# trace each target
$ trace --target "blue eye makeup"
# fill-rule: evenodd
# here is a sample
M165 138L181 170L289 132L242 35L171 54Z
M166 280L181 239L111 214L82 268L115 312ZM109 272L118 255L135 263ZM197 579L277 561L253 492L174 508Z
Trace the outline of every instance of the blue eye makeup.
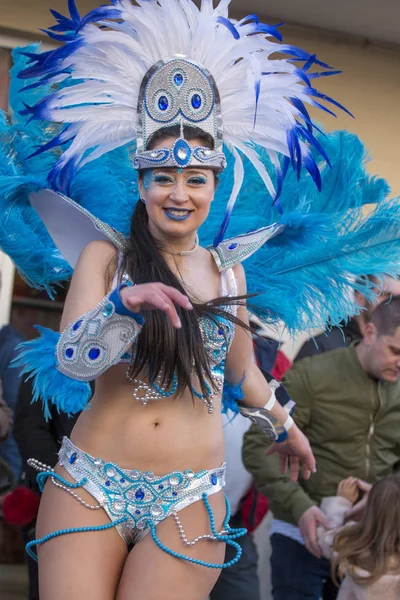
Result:
M207 179L205 176L201 175L197 175L188 178L187 183L191 184L192 185L203 185L207 183Z
M144 189L145 189L147 192L150 187L153 180L153 175L151 170L150 169L146 169L144 173L143 178L142 180Z
M153 181L158 184L164 184L173 183L174 181L173 177L170 176L162 173L158 173L160 174L155 174L153 177Z

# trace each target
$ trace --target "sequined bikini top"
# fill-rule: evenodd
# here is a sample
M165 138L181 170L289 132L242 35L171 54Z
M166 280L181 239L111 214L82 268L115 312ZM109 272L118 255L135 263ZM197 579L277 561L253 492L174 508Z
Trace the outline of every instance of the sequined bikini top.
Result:
M200 330L210 363L210 370L215 390L206 382L208 396L206 397L192 386L192 394L205 403L209 413L213 412L212 400L215 395L222 392L226 356L233 341L235 327L233 323L224 317L216 316L212 317L202 316L199 320ZM174 375L171 387L165 390L161 382L162 378L161 373L155 381L150 384L135 378L130 380L135 384L133 398L145 405L151 400L160 400L174 395L177 388L177 379ZM237 296L238 290L236 281L232 267L221 273L221 296ZM135 349L135 343L130 351L126 352L121 358L121 363L130 363ZM237 305L227 306L226 310L236 315Z

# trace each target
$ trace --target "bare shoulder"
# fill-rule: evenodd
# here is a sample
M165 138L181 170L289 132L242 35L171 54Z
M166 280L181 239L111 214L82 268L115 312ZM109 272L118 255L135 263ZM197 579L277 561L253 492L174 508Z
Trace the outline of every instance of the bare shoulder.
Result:
M83 263L87 264L94 263L98 264L101 263L107 263L113 259L117 257L118 252L116 247L109 241L103 240L94 240L89 243L83 250L79 258L78 263Z

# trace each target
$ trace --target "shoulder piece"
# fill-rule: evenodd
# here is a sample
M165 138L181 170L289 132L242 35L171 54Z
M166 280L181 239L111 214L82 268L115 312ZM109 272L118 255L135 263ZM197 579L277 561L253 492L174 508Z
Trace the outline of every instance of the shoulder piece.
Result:
M257 251L265 242L279 234L284 230L285 225L277 224L273 224L266 227L222 241L215 247L210 245L207 249L211 252L220 271L223 271L243 261Z
M84 247L94 240L107 240L111 242L120 250L124 249L126 242L124 235L115 230L68 197L49 189L44 189L37 193L30 193L29 198L30 204L37 211L54 243L70 266L74 268Z

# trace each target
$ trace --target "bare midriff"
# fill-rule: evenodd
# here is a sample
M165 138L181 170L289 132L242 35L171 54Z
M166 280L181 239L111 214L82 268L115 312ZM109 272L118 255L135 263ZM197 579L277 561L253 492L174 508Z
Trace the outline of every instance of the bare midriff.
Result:
M96 390L89 406L80 416L73 430L71 437L72 442L89 454L117 464L122 468L153 472L160 475L176 470L190 469L196 472L220 466L224 459L224 450L221 411L221 400L219 396L213 398L214 412L209 414L205 405L200 399L193 399L188 389L181 396L149 401L145 406L133 398L134 383L126 381L127 364L121 364L111 368L96 381Z

